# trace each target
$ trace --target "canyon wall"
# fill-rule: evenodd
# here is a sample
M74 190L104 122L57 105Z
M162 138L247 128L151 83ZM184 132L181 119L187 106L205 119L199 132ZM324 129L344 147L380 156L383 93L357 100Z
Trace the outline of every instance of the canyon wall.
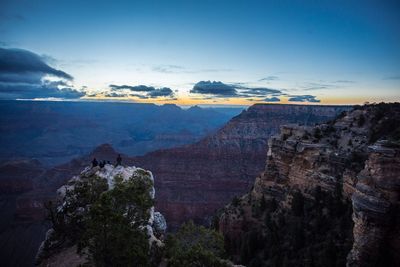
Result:
M311 125L331 119L343 111L350 108L346 106L322 106L257 104L250 107L239 115L230 120L222 129L194 144L172 149L160 150L147 154L142 157L135 157L131 159L135 165L151 169L156 177L156 186L158 193L156 206L164 214L172 229L176 228L183 222L191 219L198 223L205 224L209 223L214 213L221 208L233 198L246 192L252 186L254 179L265 167L267 144L268 138L277 133L281 125L293 123L304 125Z
M282 126L279 134L270 138L267 162L264 172L256 178L252 191L229 204L219 218L219 229L224 234L231 252L240 263L250 264L252 259L267 265L283 259L288 264L296 264L313 261L316 265L333 264L355 266L396 266L399 262L398 251L400 251L398 219L399 215L400 127L400 104L379 104L359 107L329 122L312 127L294 125ZM264 241L252 251L250 258L243 249L243 244L255 242L251 234L259 237ZM301 244L294 252L292 247ZM273 239L280 239L275 244ZM271 256L270 251L276 251Z

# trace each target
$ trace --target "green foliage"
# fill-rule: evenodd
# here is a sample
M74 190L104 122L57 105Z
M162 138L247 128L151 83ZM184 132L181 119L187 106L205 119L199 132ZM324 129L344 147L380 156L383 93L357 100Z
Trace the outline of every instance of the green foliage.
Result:
M361 114L358 119L357 123L358 127L362 127L365 123L365 118L363 114Z
M351 139L349 139L348 144L348 146L352 146L353 144Z
M352 169L356 172L358 172L362 170L364 168L365 162L367 159L367 154L362 151L353 150L351 153L351 155L349 161L347 162L347 166Z
M232 205L235 207L238 207L240 203L240 199L236 196L235 196L232 201Z
M174 235L169 235L166 242L166 253L170 267L184 267L188 266L199 267L209 267L207 266L223 267L228 265L222 260L225 253L224 246L224 241L222 235L215 231L201 226L196 226L192 221L183 225L179 231Z
M86 232L80 242L80 247L87 247L92 262L97 266L148 266L149 245L147 236L145 232L137 227L132 227L129 216L124 216L124 210L126 210L114 196L113 191L102 194L99 200L91 208Z
M240 244L237 254L240 258L240 263L247 266L345 266L346 257L352 245L352 205L347 201L343 201L341 187L339 183L334 193L323 192L320 187L315 188L314 192L311 192L312 198L306 197L299 191L292 192L291 208L287 208L278 205L274 199L268 201L263 218L260 218L260 224L248 225L249 229L244 232L240 238ZM232 252L231 243L227 243L227 250Z
M293 196L291 206L291 210L295 217L296 216L302 216L303 214L304 202L304 198L302 193L298 191L296 191Z
M264 212L265 211L267 207L267 203L264 195L262 195L262 197L260 201L260 208L261 212Z
M88 217L87 216L90 205L99 199L100 195L108 189L107 180L94 175L74 183L74 189L66 191L62 212L58 212L55 205L54 207L51 202L48 211L49 215L54 229L58 235L66 237L73 242L79 240L85 231Z
M89 261L96 266L149 266L149 247L148 238L145 228L150 215L149 210L154 204L150 195L153 185L148 173L144 171L135 173L133 177L125 181L120 177L114 177L114 188L108 191L108 185L106 180L97 176L83 177L74 184L74 188L66 193L64 200L63 208L59 211L52 209L49 215L52 217L53 227L58 235L78 244L78 252L88 254Z
M320 129L319 128L315 128L314 135L314 137L318 140L320 140L322 138L322 134Z

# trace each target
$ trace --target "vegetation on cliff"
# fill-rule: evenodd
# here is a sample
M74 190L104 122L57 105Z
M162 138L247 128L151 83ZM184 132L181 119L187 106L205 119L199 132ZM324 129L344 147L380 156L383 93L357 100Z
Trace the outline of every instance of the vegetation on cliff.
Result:
M51 257L62 257L69 265L118 266L157 266L162 262L171 267L192 266L196 267L216 266L228 266L229 262L222 259L225 255L223 236L216 231L195 225L191 222L184 224L176 234L169 234L164 242L166 223L161 214L153 211L154 199L154 190L152 176L150 172L138 168L106 165L102 168L98 167L88 168L83 171L80 176L75 177L58 190L60 197L58 204L49 203L48 207L49 215L52 227L41 247L38 256L38 263L47 266L57 266L56 260ZM78 261L74 261L70 256L65 256L67 250L71 254L71 247L74 254L78 255Z
M237 254L240 263L250 267L267 266L344 266L346 256L352 245L352 236L351 205L349 201L344 201L341 194L327 194L318 187L311 194L314 199L306 198L299 190L288 193L291 200L290 207L279 206L274 198L266 201L264 196L259 200L252 200L245 198L238 205L239 209L246 209L251 202L252 219L259 223L244 223L245 227L242 229L244 234L234 239L226 239L227 250L233 255Z
M219 217L218 229L225 237L226 248L233 260L251 266L398 266L400 259L398 255L399 247L399 181L398 175L400 168L400 103L387 104L381 103L356 107L352 110L341 114L334 120L311 127L290 125L281 127L281 134L273 137L269 141L269 149L266 169L256 181L252 190L241 198L236 198L227 206Z
M121 172L113 176L111 180L92 171L88 171L72 181L60 190L62 201L59 205L49 205L48 209L53 231L50 240L45 241L42 250L42 257L46 257L46 253L54 253L59 248L76 244L78 253L85 256L87 262L97 266L150 266L150 248L148 226L154 201L152 196L153 182L150 173L141 169L137 169L132 172L125 173ZM122 170L124 167L116 167Z
M226 256L225 253L223 236L216 231L201 226L197 226L191 222L184 224L176 234L169 236L166 242L166 257L168 260L169 266L174 267L184 267L188 266L197 267L207 266L220 267L224 267L229 266L227 262L221 259Z

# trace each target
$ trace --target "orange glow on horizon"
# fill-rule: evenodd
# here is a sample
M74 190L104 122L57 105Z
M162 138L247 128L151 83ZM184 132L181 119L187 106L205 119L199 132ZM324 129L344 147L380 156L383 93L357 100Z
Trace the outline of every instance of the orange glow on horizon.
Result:
M363 104L366 102L390 102L389 100L387 101L372 99L369 100L361 97L334 97L320 98L321 102L291 102L286 98L281 98L281 102L266 102L261 99L253 101L241 98L213 99L199 99L187 97L181 97L177 99L170 99L166 98L154 99L151 98L147 99L140 99L133 97L127 97L115 98L105 97L100 95L93 97L87 97L81 98L87 100L102 100L109 101L113 100L118 101L123 101L139 103L171 104L174 104L182 106L199 105L233 105L250 106L257 103L282 104L293 104L316 105L352 105Z

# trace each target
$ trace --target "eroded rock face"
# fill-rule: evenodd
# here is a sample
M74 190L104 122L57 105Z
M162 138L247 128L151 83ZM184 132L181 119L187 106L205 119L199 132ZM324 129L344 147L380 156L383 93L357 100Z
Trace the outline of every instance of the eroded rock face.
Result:
M253 185L255 177L264 170L268 138L278 132L280 126L289 123L296 123L304 125L311 125L331 119L341 112L350 108L346 106L320 106L255 104L228 122L225 126L215 133L194 144L178 148L162 150L150 153L142 157L131 158L133 163L152 170L156 178L157 199L156 207L165 215L171 229L176 229L183 222L190 220L203 224L207 224L216 210L222 207L234 197L244 194Z
M369 147L368 159L363 170L359 173L355 191L352 196L352 200L354 211L353 217L354 223L354 242L353 247L348 257L348 266L389 266L394 263L400 264L400 257L399 253L400 249L400 208L400 148L389 148L379 143Z
M352 247L348 246L348 258L345 252L337 262L346 263L350 266L398 266L399 262L400 240L399 224L400 164L399 148L400 134L400 104L381 104L361 107L347 113L328 123L310 127L294 125L283 126L279 135L271 137L268 144L269 148L265 171L256 179L253 189L247 194L228 205L220 217L219 224L220 230L229 242L240 242L246 234L255 231L260 234L264 232L266 218L258 216L254 207L258 207L262 201L274 201L278 211L270 212L271 217L281 212L286 213L293 209L293 192L300 192L308 205L317 206L315 192L319 190L325 195L332 195L334 200L340 198L343 202L352 204L354 227L349 225L343 230L353 230L343 239L337 240L334 246L338 249L352 239ZM322 210L323 217L331 212L328 206ZM306 251L303 257L310 260ZM345 226L348 219L344 218L343 222ZM240 245L230 244L237 249ZM233 254L238 253L234 248Z

